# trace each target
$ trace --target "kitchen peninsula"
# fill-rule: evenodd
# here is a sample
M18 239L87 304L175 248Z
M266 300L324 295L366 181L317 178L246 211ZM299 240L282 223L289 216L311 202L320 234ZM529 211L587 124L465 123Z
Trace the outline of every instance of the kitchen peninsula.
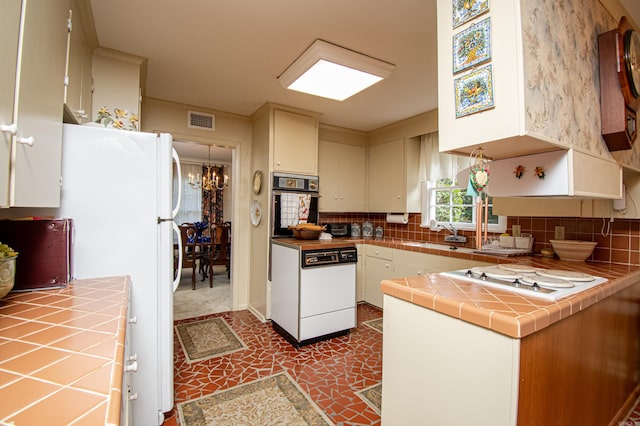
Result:
M630 266L550 260L533 257L520 257L515 262L536 267L571 270L606 278L608 282L560 300L552 301L517 294L435 274L382 281L384 300L383 389L382 422L407 424L488 425L605 425L622 419L637 397L640 369L640 268ZM498 262L514 262L512 258Z

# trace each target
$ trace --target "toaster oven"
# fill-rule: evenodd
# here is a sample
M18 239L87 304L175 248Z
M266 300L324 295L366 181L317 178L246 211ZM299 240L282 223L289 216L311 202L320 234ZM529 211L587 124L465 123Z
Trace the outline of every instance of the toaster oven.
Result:
M329 223L331 224L327 224L327 232L331 234L333 236L350 236L351 231L350 230L350 224L346 223Z

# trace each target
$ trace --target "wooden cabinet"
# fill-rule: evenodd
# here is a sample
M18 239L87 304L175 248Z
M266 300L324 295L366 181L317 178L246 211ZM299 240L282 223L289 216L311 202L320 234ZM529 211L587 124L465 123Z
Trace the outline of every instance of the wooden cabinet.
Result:
M318 127L317 118L275 109L274 117L273 171L288 172L312 175L318 175Z
M0 160L5 165L0 180L0 206L43 207L58 207L60 198L60 180L62 132L62 108L64 95L65 53L67 37L68 0L33 0L25 1L9 0L3 3L3 10L0 19L1 44L6 61L0 67L0 122L4 127Z
M368 207L368 212L420 212L420 187L418 175L420 144L419 140L415 138L400 138L369 147L368 157L368 177L367 181Z
M65 82L64 103L65 122L82 123L90 120L92 104L92 51L82 17L79 0L70 0L69 5L68 32Z
M320 180L320 191L319 208L321 212L365 212L365 180L366 158L365 147L327 141L319 141L318 167Z

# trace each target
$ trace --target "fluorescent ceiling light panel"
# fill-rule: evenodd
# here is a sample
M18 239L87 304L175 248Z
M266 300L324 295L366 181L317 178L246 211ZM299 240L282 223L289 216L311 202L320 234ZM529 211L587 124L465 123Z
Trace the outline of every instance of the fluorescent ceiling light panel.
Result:
M346 99L389 76L395 67L394 65L321 40L317 40L277 78L285 88L341 101Z

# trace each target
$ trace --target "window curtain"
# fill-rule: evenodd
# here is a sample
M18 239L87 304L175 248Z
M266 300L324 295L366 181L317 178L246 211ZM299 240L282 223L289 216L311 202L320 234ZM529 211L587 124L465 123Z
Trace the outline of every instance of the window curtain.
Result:
M180 208L175 218L175 223L179 225L183 223L193 223L201 220L202 212L202 196L200 188L193 188L189 183L189 176L197 177L198 173L201 177L201 165L181 163L181 182L178 182L177 172L174 165L173 188L173 201L177 200L178 191L178 187L182 187L182 195Z
M438 132L421 135L420 156L420 163L419 174L421 182L435 182L441 179L449 178L453 181L455 180L457 173L468 166L468 157L459 155L440 153L439 146ZM467 182L458 182L458 184L465 185Z
M215 224L222 223L223 221L223 190L215 189L211 191L205 191L203 188L202 193L202 204L201 208L202 212L202 221ZM224 166L212 166L211 169L212 173L215 172L216 176L224 176ZM202 168L202 175L207 174L207 166L203 165Z

